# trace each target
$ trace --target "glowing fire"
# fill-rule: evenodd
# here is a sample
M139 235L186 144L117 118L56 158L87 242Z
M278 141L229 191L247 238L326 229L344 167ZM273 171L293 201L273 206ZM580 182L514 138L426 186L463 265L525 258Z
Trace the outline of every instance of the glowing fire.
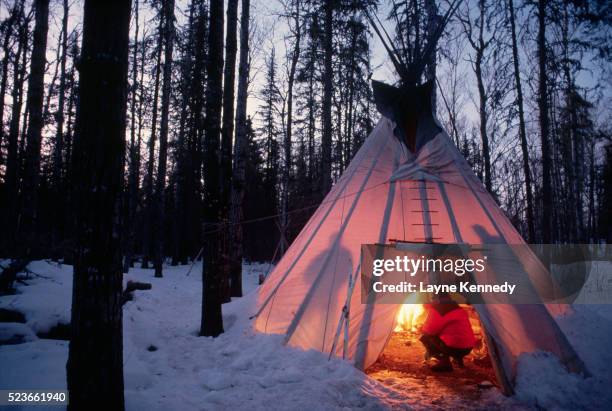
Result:
M424 318L422 318L425 311L421 304L403 304L399 311L397 315L396 322L395 332L406 331L416 331L418 326L423 322Z

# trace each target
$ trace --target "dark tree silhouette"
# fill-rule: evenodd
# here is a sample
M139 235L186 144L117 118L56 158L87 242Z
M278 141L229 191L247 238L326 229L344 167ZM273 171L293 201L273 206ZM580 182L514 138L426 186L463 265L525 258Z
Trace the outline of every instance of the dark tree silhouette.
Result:
M1 66L2 64L2 70L0 76L0 148L3 144L5 135L4 120L5 96L7 88L9 70L10 42L13 36L13 29L18 18L19 4L16 0L8 18L0 28L4 31L4 37L2 41L2 48L3 56ZM2 152L0 149L0 164L2 164Z
M223 332L223 324L221 307L222 299L221 293L222 289L223 259L227 257L227 252L222 245L221 233L226 230L220 226L221 203L221 189L222 183L220 169L220 145L222 94L223 53L223 0L210 0L210 18L208 38L209 42L209 51L207 69L208 74L206 100L206 134L204 170L204 184L205 216L204 235L205 249L203 269L203 290L202 313L200 335L205 336L217 336Z
M154 180L155 158L155 149L157 137L158 118L159 90L163 44L163 37L164 19L165 13L161 12L159 16L156 51L156 60L154 80L154 92L152 108L151 133L148 144L148 155L147 168L144 180L144 194L145 200L143 234L143 253L142 268L148 268L152 250L154 243L151 236L156 234L153 226L156 224L155 217Z
M236 128L234 150L233 172L231 184L230 207L230 241L233 246L230 252L230 296L242 297L242 269L243 247L243 228L241 223L244 215L243 208L245 189L245 176L247 148L248 144L247 137L247 119L246 115L248 92L249 64L249 30L250 0L242 0L242 4L240 28L240 52L236 114Z
M543 243L547 244L554 240L552 229L552 205L551 160L549 135L549 106L548 101L547 68L546 25L546 0L539 0L537 7L538 31L537 39L538 73L538 102L540 134L542 157L542 219L541 230L542 234L541 238Z
M159 153L158 170L155 191L154 207L155 209L155 219L150 223L155 223L154 246L154 265L156 277L162 277L162 272L164 235L165 207L165 197L167 162L169 117L171 86L174 38L175 34L174 21L174 0L164 0L162 4L165 24L163 35L165 48L164 53L163 80L161 106L160 135Z
M19 218L20 244L24 253L24 257L31 258L38 252L38 240L35 234L37 211L38 187L40 176L40 168L42 129L44 124L43 113L44 79L46 59L46 50L48 26L49 0L36 0L34 4L35 12L35 24L33 36L33 44L26 105L29 121L27 130L24 172L22 188L21 214Z
M238 0L228 0L227 11L227 26L225 52L223 95L223 112L221 136L221 158L220 162L221 172L221 192L220 219L225 222L229 222L229 207L231 192L232 160L232 143L234 128L234 100L237 41L237 19ZM224 302L230 302L230 278L231 264L229 258L229 249L233 246L230 241L230 226L226 224L224 228L223 238L225 242L224 247L228 254L223 260L222 271L222 297Z
M524 178L525 182L527 225L528 226L527 235L528 242L535 242L534 210L531 174L525 119L522 87L520 75L520 66L517 42L517 38L515 16L515 10L513 0L508 0L509 20L511 29L512 49L516 94L516 101L519 119L519 136L522 154Z
M74 269L71 337L67 370L70 410L90 409L94 400L98 408L124 410L123 374L122 311L122 270L120 232L120 207L123 184L123 161L125 146L129 28L131 1L106 1L86 0L84 7L83 38L80 71L79 105L73 156L77 224Z
M23 1L21 1L18 9L14 10L20 23L17 32L17 49L13 58L13 73L11 97L13 102L11 112L7 145L7 153L4 194L5 198L2 217L6 233L3 246L11 254L22 254L19 250L15 248L15 241L17 226L14 216L18 214L18 198L19 158L18 145L20 118L23 101L23 91L26 72L26 65L21 63L27 53L29 32L28 31L28 22L24 15Z
M323 73L323 90L322 113L322 119L323 125L321 146L322 148L321 177L321 197L325 196L330 189L332 184L331 174L332 170L331 158L332 144L332 109L333 87L333 37L333 17L335 4L335 0L324 0L324 24L323 47L324 64Z
M140 24L139 17L139 0L134 0L134 19L135 33L134 37L131 78L130 117L130 141L128 153L128 164L129 168L128 187L125 204L125 212L126 214L124 232L125 232L125 247L123 272L127 273L132 265L133 254L135 245L135 225L138 201L138 195L140 172L140 133L138 133L138 141L136 135L136 126L137 120L142 121L142 110L140 109L138 115L138 119L136 118L137 106L136 98L139 93L138 74L138 60ZM141 76L140 87L142 87L142 74L144 74L144 58L141 67ZM141 91L139 107L142 108L142 93ZM145 45L142 41L142 50L145 51Z

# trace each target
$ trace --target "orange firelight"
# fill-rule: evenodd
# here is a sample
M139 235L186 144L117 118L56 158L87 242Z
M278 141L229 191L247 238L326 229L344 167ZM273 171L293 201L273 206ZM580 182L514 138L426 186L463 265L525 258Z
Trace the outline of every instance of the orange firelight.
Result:
M398 312L396 319L396 325L394 330L395 332L408 331L417 331L418 326L422 324L424 320L425 311L422 304L403 304Z

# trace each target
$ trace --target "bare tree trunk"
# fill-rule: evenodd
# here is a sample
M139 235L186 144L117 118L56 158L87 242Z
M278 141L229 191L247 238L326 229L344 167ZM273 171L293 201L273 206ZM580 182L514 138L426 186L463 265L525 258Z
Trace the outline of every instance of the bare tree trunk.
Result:
M62 205L65 205L64 200L63 172L64 166L63 162L64 144L64 118L66 86L66 72L67 48L69 5L67 0L63 0L63 10L61 40L61 50L59 66L59 75L58 102L56 114L56 129L55 142L53 154L53 187L55 194L53 208L54 219L53 236L54 242L59 242L64 236L64 215Z
M225 56L223 98L222 140L221 170L222 174L222 180L227 180L231 176L232 170L232 140L234 132L234 94L235 78L237 43L237 19L238 0L228 0L227 11L227 26ZM227 209L229 200L229 186L227 187L221 187L223 207Z
M72 179L72 173L71 169L72 161L72 155L73 135L75 111L74 108L76 104L78 90L77 83L75 79L75 62L79 52L75 36L70 47L73 64L68 76L68 81L70 93L69 95L67 112L68 114L65 137L66 143L66 156L65 160L66 168L66 177L67 187L70 187ZM68 188L67 193L68 199L67 201L70 205L71 191ZM65 220L68 224L67 230L70 230L70 221L73 220L69 218ZM67 256L64 256L65 262Z
M164 18L164 13L161 13L158 29L158 40L156 61L154 87L154 96L153 100L151 132L149 142L149 148L147 170L144 183L145 207L145 215L143 229L143 251L142 268L148 268L151 251L151 247L154 245L151 236L154 232L152 225L155 223L154 218L154 206L153 191L154 177L155 149L157 129L158 106L159 96L159 88L161 69L162 43Z
M485 186L488 192L492 194L492 183L489 140L487 130L487 123L488 119L487 110L487 96L483 80L482 67L483 55L487 45L485 44L483 36L485 21L485 7L484 0L479 0L480 18L478 40L478 44L475 49L476 53L476 58L474 64L474 69L477 81L477 85L479 97L480 136L481 134L482 147L484 162Z
M586 178L584 170L585 164L584 148L585 144L584 138L577 128L579 128L576 110L575 95L576 91L572 89L571 124L572 131L571 131L573 151L573 163L572 165L574 177L573 191L574 191L574 208L576 213L575 222L576 237L574 241L581 243L586 241L585 235L584 212L584 205L583 196L585 188L584 183Z
M204 229L205 253L203 267L203 290L202 313L200 335L205 336L217 336L223 332L223 323L221 306L222 300L222 261L226 256L221 237L225 229L220 223L220 200L221 188L220 161L219 154L222 99L223 49L224 4L223 0L210 0L209 45L209 57L207 63L206 126L206 140L204 172L205 190L205 224Z
M484 172L485 186L488 192L492 194L492 180L491 173L490 152L489 141L487 131L487 112L486 110L487 98L482 77L481 65L479 61L482 57L478 51L475 66L476 64L475 72L477 80L477 84L479 95L479 110L480 126L479 128L481 137L484 162Z
M2 71L0 83L0 147L3 147L4 137L4 118L5 98L9 69L8 71L10 51L9 43L13 32L13 28L18 17L19 9L19 2L16 1L10 13L10 15L6 21L5 34L2 44L3 55L2 64ZM2 164L2 150L0 150L0 164Z
M294 0L296 10L292 12L291 18L293 19L294 28L292 29L294 37L294 43L291 58L288 76L287 107L287 118L284 145L284 158L285 162L282 173L282 185L281 212L280 227L281 225L280 246L280 256L284 255L288 244L287 238L288 220L289 186L290 172L292 164L292 158L291 147L292 143L293 111L293 97L295 76L300 55L301 27L301 0Z
M574 242L578 241L578 221L579 223L577 202L580 197L580 193L577 189L577 181L579 177L578 173L579 167L575 162L575 158L576 122L575 112L576 108L573 93L573 83L569 63L569 46L567 5L565 5L562 19L560 23L561 35L561 49L563 54L560 60L560 64L565 82L564 95L565 104L564 125L558 134L557 131L557 124L552 117L552 129L551 136L559 135L559 143L564 172L563 173L563 179L565 183L565 192L562 199L565 204L562 221L567 224L567 228L562 231L563 237L558 238L570 242ZM551 157L555 158L553 147Z
M309 74L307 94L308 123L308 175L314 187L314 180L316 164L315 153L315 103L314 76L314 70L311 70Z
M172 263L173 265L182 264L187 264L189 255L186 244L190 242L187 233L187 223L197 225L197 221L193 220L190 210L187 194L188 184L191 180L188 176L192 175L192 168L190 159L194 155L189 150L192 141L187 134L191 130L190 123L193 113L188 108L191 102L190 95L192 89L191 85L194 78L190 73L194 66L194 51L197 46L195 33L197 25L195 12L197 5L193 3L189 8L187 42L190 46L184 51L181 63L181 97L179 130L176 142L176 183L174 203L176 214L172 232L174 245Z
M52 77L48 87L42 112L43 114L43 118L46 122L51 115L50 110L52 97L55 93L56 82L58 78L60 69L62 49L62 44L63 30L60 30L60 35L58 36L58 40L56 50L55 65Z
M67 367L67 376L69 395L69 410L81 410L91 408L93 398L97 407L104 409L124 410L122 319L122 275L120 229L121 194L123 185L123 163L125 140L129 39L130 1L104 1L86 0L84 5L83 44L80 69L79 105L74 150L75 184L77 212L77 237L74 268L71 337Z
M135 220L137 205L138 189L140 166L138 159L139 156L140 144L136 145L136 99L138 88L138 51L139 21L139 0L135 0L134 13L135 32L133 48L132 79L131 90L130 113L130 128L129 169L127 203L127 215L125 231L127 237L125 240L125 248L123 272L128 273L132 263L134 243Z
M160 129L160 137L158 170L156 184L154 204L155 211L156 233L154 237L154 259L155 277L162 277L163 256L164 252L163 247L163 242L165 223L165 195L164 195L167 165L168 121L171 89L172 59L174 39L174 0L164 0L163 4L165 25L164 32L165 51L164 58Z
M475 20L476 28L473 27L472 18L468 9L466 13L460 20L463 26L467 39L475 53L474 59L471 63L477 82L478 95L479 101L479 129L482 146L482 155L484 162L484 183L487 190L492 194L492 171L491 167L489 139L487 128L488 117L487 106L488 95L484 84L483 71L483 66L485 57L485 53L494 38L491 37L485 41L484 34L485 23L487 25L487 6L484 0L478 0L478 19ZM478 31L474 38L474 30Z
M538 32L537 47L539 74L538 97L539 119L542 157L542 240L545 245L554 241L552 234L552 210L551 161L549 137L549 114L547 82L546 31L546 0L539 0L538 5Z
M350 39L351 51L347 85L348 93L348 107L346 116L345 139L345 157L346 161L343 165L342 172L352 158L353 146L354 115L355 97L355 74L356 58L357 34L356 25L354 22L351 26ZM352 19L355 21L357 13L356 9L353 13Z
M234 148L234 160L230 204L230 223L231 233L230 238L232 246L230 253L230 294L234 297L242 297L242 268L243 246L243 231L241 223L243 218L243 206L245 183L245 171L247 140L247 119L246 114L247 106L249 74L249 21L250 7L249 0L242 0L242 4L240 28L240 57L238 73L238 86L236 108L236 128Z
M320 193L322 197L326 195L331 188L332 182L331 178L332 162L331 156L332 146L332 108L333 86L333 68L332 64L333 50L333 12L335 0L325 0L324 5L324 34L323 45L324 61L323 84L322 119L323 126L321 147L322 151L321 178Z
M229 207L231 187L232 161L232 142L234 131L234 95L236 60L237 42L237 19L238 0L228 0L227 11L227 24L224 75L223 98L223 111L221 139L221 194L220 217L222 222L227 222L229 217ZM231 302L230 281L231 264L229 255L222 257L222 302ZM229 225L225 224L224 239L229 242L223 246L227 250L234 246L230 242L230 230Z
M188 87L189 91L187 109L189 113L186 141L186 149L182 158L184 165L185 177L182 190L184 197L184 210L179 220L179 226L182 233L180 237L180 260L187 261L191 256L195 257L199 252L202 242L202 219L203 215L202 192L202 174L204 115L205 73L207 42L207 17L208 13L206 3L202 1L193 4L195 14L194 23L193 58L192 74ZM193 247L197 244L197 248Z
M519 119L519 136L523 159L523 170L525 181L525 188L527 204L527 216L528 242L533 243L535 240L534 215L534 210L532 189L531 174L529 159L528 144L526 134L526 128L524 114L522 88L520 76L520 69L516 30L516 25L513 0L509 0L509 14L511 30L512 44L513 61L517 103Z
M346 86L342 86L335 94L332 99L333 105L335 107L336 129L337 140L334 148L335 148L336 155L331 157L336 161L336 167L343 171L343 153L345 145L342 132L343 118L343 109L347 99L346 96L347 93ZM346 83L344 70L338 70L337 84L345 85Z
M562 179L563 177L561 163L563 154L561 145L559 141L552 137L561 135L560 121L557 117L557 111L552 107L559 107L558 96L550 92L550 88L547 87L549 97L548 104L549 132L549 149L551 165L550 174L551 172L551 204L561 204L565 194L552 190L552 187L563 187ZM570 232L571 225L576 222L564 216L564 210L560 210L553 206L551 214L551 237L556 241L567 238L566 233Z
M22 211L19 219L21 252L28 257L38 252L38 240L35 236L35 231L37 215L37 195L40 175L41 135L44 122L43 116L44 78L45 72L49 6L49 0L36 0L34 4L35 10L35 26L33 36L33 45L27 95L26 109L29 117L29 122L28 126L22 198Z
M566 83L565 97L566 101L566 109L569 115L568 140L568 163L566 170L569 190L567 201L569 205L568 209L573 210L570 218L572 222L572 242L585 242L583 198L585 176L584 169L585 162L584 153L585 142L581 132L578 117L579 106L577 93L571 67L571 57L570 46L571 40L568 3L564 2L561 23L561 44L563 56L561 63Z
M596 234L596 224L595 201L596 182L597 175L596 171L595 144L590 144L588 148L589 162L589 169L588 212L588 228L589 232L586 240L591 243L595 242Z
M427 23L426 27L429 40L433 39L435 33L438 28L439 21L438 10L435 0L425 0L425 6L427 14ZM435 115L437 107L436 89L435 85L436 77L437 55L437 38L436 41L436 45L427 64L427 79L434 82L434 86L431 99L432 99L432 111Z
M141 152L143 132L145 124L144 111L145 113L145 78L146 66L145 62L147 51L147 45L143 37L141 53L141 62L139 88L139 94L140 98L138 103L137 116L138 120L137 133L136 166L135 170L137 173L135 180L137 185L136 190L136 196L134 206L135 223L134 230L134 237L132 245L133 249L135 248L136 232L138 230L139 224L146 224L143 218L138 219L136 212L137 205L142 203L140 190L138 188L140 181L140 173L142 162L142 156Z
M514 72L516 91L516 95L519 119L519 135L523 159L523 170L525 181L525 188L527 203L527 215L528 237L528 242L535 242L534 209L532 187L527 137L526 136L526 128L524 114L522 88L520 76L520 68L515 21L513 0L509 0L510 23L511 29Z
M18 186L19 166L18 145L20 120L23 100L23 88L25 77L25 65L20 65L22 56L26 54L28 38L27 20L24 19L23 10L23 0L20 4L18 13L20 24L18 35L17 51L16 51L13 62L13 76L11 96L12 100L11 115L9 126L5 180L5 199L2 218L5 222L4 226L7 232L4 241L9 256L15 254L15 243L17 232L17 225L14 217L18 211Z

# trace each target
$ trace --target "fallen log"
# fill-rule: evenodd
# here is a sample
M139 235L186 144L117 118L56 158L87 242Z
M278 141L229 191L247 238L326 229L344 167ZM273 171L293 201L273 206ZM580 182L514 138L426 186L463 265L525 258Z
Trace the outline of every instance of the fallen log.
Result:
M5 308L0 308L0 322L11 323L25 323L26 321L24 314L18 311Z
M137 290L149 290L153 287L151 283L138 282L132 281L128 281L126 287L125 292L131 292Z
M14 290L13 285L17 278L17 273L24 271L31 260L25 259L18 259L12 261L8 267L4 268L0 275L0 294L11 294Z
M128 281L122 295L122 305L129 301L133 300L133 292L137 290L149 290L152 288L152 284L148 283L132 281Z

